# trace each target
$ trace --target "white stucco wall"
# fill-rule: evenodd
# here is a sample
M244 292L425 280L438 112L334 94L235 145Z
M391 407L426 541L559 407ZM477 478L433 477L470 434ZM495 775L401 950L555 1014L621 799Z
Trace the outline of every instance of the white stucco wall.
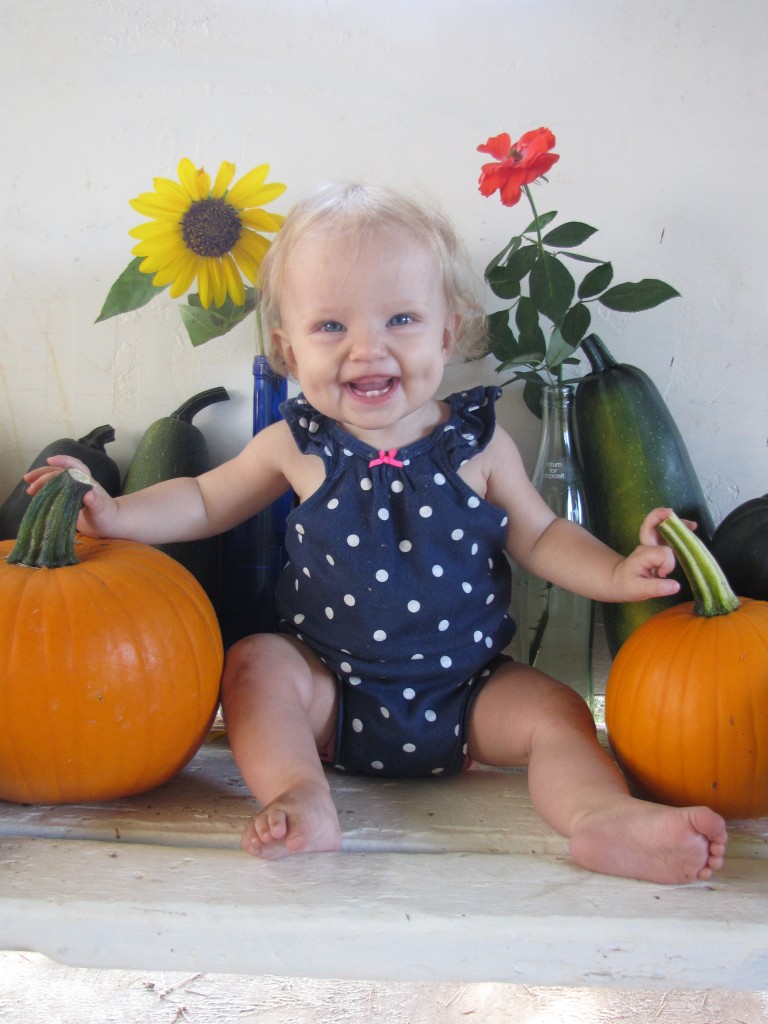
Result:
M515 135L544 123L556 133L561 158L540 201L566 219L583 219L601 230L584 250L613 261L618 281L659 276L678 287L683 296L649 313L605 317L596 328L617 357L646 370L664 395L685 437L717 520L739 502L768 491L766 460L768 352L765 167L768 150L768 8L759 0L228 0L0 0L0 122L3 186L0 192L0 499L44 444L110 422L118 432L110 451L124 468L144 428L198 390L223 383L233 399L198 416L216 461L237 450L249 435L253 323L195 351L181 328L177 307L165 295L141 311L100 325L93 324L109 286L130 259L129 229L141 220L127 204L158 175L172 176L184 154L214 172L223 158L237 162L239 174L264 161L290 189L271 209L282 210L315 180L342 177L386 182L436 199L455 219L479 271L510 235L523 227L527 211L480 197L476 144L505 129ZM507 389L502 414L532 464L539 427L514 389ZM452 372L451 381L493 381L491 365Z

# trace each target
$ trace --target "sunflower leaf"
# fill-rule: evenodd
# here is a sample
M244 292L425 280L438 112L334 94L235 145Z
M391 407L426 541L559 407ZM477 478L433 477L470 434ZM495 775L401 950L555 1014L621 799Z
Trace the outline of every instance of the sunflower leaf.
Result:
M189 296L188 304L180 306L181 317L193 346L198 346L227 333L245 319L255 309L255 289L246 288L246 300L244 305L236 305L229 296L221 307L205 309L200 303L199 297L196 293Z
M168 286L155 287L152 282L154 276L141 272L138 268L142 261L141 257L136 257L119 276L110 289L101 312L95 322L97 323L123 313L135 310L145 305Z

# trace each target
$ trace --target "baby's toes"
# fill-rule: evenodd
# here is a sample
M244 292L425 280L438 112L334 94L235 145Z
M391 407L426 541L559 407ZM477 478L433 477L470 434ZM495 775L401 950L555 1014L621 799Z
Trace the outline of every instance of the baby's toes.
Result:
M280 808L269 808L256 818L256 831L261 841L266 844L271 842L283 840L288 832L288 819L286 813Z

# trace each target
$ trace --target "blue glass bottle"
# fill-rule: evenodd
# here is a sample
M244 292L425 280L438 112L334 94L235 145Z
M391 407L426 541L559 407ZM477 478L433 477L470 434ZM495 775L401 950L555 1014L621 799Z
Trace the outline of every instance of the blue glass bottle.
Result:
M285 521L291 507L293 495L289 492L259 514L225 534L222 540L222 579L219 617L225 648L245 636L254 633L274 631L277 625L277 615L275 603L275 586L284 561ZM279 406L286 399L287 379L274 372L265 355L256 355L253 364L253 435L280 418Z

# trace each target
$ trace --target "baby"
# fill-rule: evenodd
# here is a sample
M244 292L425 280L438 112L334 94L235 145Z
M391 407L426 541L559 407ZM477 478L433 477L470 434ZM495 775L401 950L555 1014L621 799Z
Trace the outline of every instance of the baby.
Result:
M264 808L244 830L243 849L264 858L339 849L342 837L323 762L349 772L385 777L440 776L460 771L473 761L499 766L527 765L532 804L547 823L569 839L572 859L586 869L669 884L707 878L722 865L727 837L724 820L707 807L673 808L635 799L612 759L601 749L588 707L571 688L503 654L512 637L509 558L531 573L597 601L634 601L674 594L679 585L668 577L675 560L654 529L670 510L651 511L640 528L640 546L623 558L578 526L555 516L529 481L515 443L495 421L496 387L480 387L442 399L437 397L449 357L477 353L485 324L459 242L444 217L388 190L355 184L319 187L297 204L273 243L262 269L262 310L274 365L297 380L302 394L284 405L284 419L257 434L236 457L197 478L175 479L115 500L97 486L85 496L79 527L88 535L132 538L152 544L218 535L257 513L291 488L299 500L287 523L287 563L278 584L279 633L248 636L228 650L221 695L231 746L244 780ZM53 472L45 468L26 474L32 493ZM81 464L58 455L49 461L55 471Z

